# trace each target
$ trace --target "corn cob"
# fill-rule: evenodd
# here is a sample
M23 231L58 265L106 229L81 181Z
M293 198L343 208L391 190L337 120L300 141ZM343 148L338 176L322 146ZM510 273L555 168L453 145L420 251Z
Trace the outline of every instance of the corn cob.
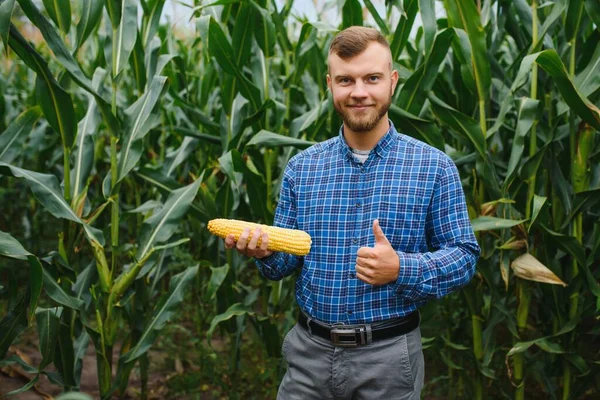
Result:
M229 234L233 234L237 241L245 228L250 228L250 233L249 238L251 238L256 228L260 227L262 231L268 235L268 250L283 252L299 256L303 256L309 253L312 241L310 235L304 231L277 227L230 219L214 219L208 222L208 230L215 235L224 238ZM256 246L260 246L261 240L260 238Z

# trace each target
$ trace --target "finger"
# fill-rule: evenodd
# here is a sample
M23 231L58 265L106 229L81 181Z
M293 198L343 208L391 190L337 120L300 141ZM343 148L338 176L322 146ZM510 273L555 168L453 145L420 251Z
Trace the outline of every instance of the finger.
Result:
M369 259L360 257L357 257L356 260L356 265L366 269L370 267Z
M259 227L257 227L254 231L251 239L247 246L248 249L250 250L254 250L257 248L257 244L259 239L261 235L261 228Z
M260 249L266 252L267 252L268 246L268 235L267 233L263 233L261 242Z
M375 219L373 225L373 231L375 238L375 243L378 244L389 244L389 242L383 231L380 226L379 223L378 219Z
M230 249L234 247L236 243L235 240L235 238L233 234L230 234L226 236L225 241L225 245L227 249Z
M356 276L357 278L358 279L368 284L371 284L371 280L365 275L361 273L357 272Z
M236 248L241 251L245 250L247 246L247 241L249 236L250 230L250 228L245 228L244 230L237 241Z
M376 255L372 248L366 247L362 247L358 249L357 254L358 257L367 258L374 258Z

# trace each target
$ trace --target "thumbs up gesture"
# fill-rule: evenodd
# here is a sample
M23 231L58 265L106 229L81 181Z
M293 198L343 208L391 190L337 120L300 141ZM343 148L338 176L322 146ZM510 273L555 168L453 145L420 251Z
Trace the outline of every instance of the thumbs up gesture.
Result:
M381 285L396 281L399 273L399 257L384 234L377 219L373 221L373 233L375 237L375 247L360 247L357 252L356 267L357 278L371 285Z

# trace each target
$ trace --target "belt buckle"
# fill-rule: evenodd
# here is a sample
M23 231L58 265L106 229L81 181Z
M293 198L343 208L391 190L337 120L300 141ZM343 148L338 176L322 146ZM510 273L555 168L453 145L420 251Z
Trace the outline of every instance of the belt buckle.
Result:
M354 328L332 328L330 332L331 340L334 346L341 347L346 347L351 348L356 347L367 344L366 329L364 325Z

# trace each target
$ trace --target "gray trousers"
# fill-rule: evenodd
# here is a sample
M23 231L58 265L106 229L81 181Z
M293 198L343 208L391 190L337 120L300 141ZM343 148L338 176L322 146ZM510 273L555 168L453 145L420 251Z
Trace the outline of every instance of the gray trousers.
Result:
M424 381L424 362L421 341L421 335L419 327L408 334L373 342L369 345L352 348L334 347L332 343L316 335L312 335L304 328L296 324L287 334L281 347L288 369L280 385L277 400L341 399L356 400L368 400L419 399Z

